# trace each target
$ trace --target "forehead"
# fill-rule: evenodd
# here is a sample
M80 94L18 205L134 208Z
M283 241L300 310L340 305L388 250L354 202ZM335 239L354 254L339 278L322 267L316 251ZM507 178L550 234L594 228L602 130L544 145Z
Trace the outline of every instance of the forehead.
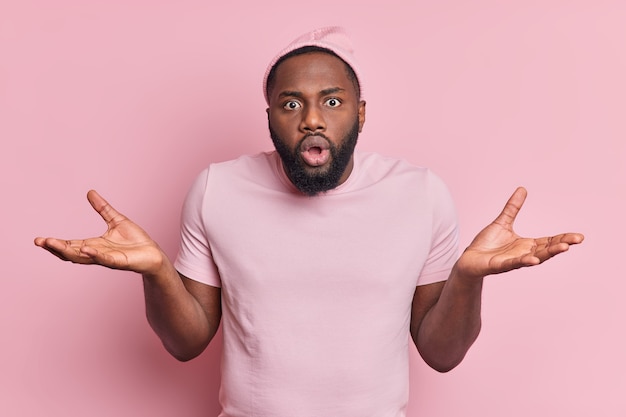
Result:
M318 91L330 88L338 87L356 93L352 82L350 79L346 65L340 58L323 52L311 52L291 57L280 63L276 70L273 92L279 94L283 90L288 90L301 91L303 88L308 90L318 88Z

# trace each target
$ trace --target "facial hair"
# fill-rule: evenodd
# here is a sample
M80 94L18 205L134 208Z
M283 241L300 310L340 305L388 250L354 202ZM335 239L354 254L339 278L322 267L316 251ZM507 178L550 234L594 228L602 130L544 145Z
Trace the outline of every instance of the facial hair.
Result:
M359 125L358 118L355 118L355 122L352 128L346 135L338 146L333 143L324 135L320 133L311 133L304 136L296 145L293 149L289 149L284 140L269 125L270 135L275 147L282 161L285 170L290 180L298 190L308 196L314 196L325 192L335 188L338 184L348 165L354 152L359 133ZM329 149L331 156L330 166L322 172L307 172L307 166L302 160L300 156L300 151L302 143L307 137L316 135L321 136L329 142Z

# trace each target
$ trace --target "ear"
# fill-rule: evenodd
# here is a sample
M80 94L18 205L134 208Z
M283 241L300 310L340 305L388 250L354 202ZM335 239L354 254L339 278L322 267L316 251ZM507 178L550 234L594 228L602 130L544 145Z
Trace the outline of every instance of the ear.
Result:
M360 133L362 130L363 126L365 122L366 107L366 103L363 99L359 102L358 109L359 130Z

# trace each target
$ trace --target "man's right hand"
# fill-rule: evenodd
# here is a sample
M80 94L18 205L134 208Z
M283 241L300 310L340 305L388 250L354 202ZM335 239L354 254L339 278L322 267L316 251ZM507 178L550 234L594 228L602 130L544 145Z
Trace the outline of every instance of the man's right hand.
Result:
M94 190L90 190L87 195L90 204L100 215L107 224L108 229L102 236L84 239L66 240L54 238L35 238L34 244L45 249L62 260L80 264L96 264L114 269L127 270L149 275L156 274L160 269L165 261L165 256L159 247L144 230L116 210Z

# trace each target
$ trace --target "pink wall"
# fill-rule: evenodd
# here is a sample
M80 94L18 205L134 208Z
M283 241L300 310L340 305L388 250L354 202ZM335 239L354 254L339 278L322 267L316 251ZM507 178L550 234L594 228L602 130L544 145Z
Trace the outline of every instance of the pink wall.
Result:
M626 343L622 236L626 206L626 2L556 0L504 2L499 0L391 1L382 2L321 0L308 5L295 1L229 2L213 7L209 1L18 1L0 3L0 108L3 284L0 293L0 416L212 416L216 412L219 342L194 362L181 364L168 357L144 320L141 281L130 274L62 263L32 245L37 234L74 238L100 233L105 229L83 196L93 187L152 234L173 257L176 251L179 206L191 180L207 163L270 148L260 83L266 63L277 50L299 33L321 25L342 24L352 33L366 77L368 118L360 146L429 166L447 181L458 203L464 246L496 213L517 184L529 188L529 198L518 222L518 232L533 236L576 230L587 234L585 244L541 267L490 278L485 289L483 333L461 366L448 375L435 374L413 353L411 416L626 416Z

